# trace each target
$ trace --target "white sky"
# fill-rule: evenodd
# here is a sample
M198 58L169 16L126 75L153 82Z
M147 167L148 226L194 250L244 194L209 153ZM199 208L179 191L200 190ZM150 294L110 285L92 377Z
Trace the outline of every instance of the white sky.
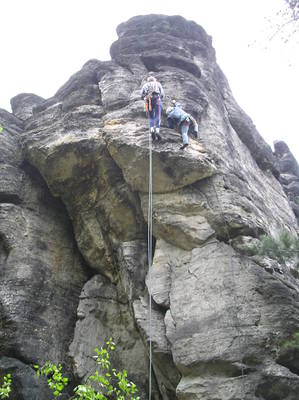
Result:
M283 0L88 0L0 0L0 28L1 32L0 59L0 107L10 111L9 98L23 92L35 93L45 98L51 97L85 62L92 58L103 60L110 60L109 49L113 41L117 39L116 26L136 15L154 13L173 15L178 14L199 24L213 37L213 45L216 50L218 63L227 77L237 102L252 119L258 130L270 145L277 139L285 140L299 161L299 131L298 127L299 81L299 44L294 40L287 44L277 38L269 42L272 31L265 18L273 16L284 4Z

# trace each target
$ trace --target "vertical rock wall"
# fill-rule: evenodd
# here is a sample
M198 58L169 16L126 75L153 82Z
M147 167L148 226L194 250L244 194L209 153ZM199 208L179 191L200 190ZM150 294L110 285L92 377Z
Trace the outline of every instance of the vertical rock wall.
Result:
M274 143L275 151L277 162L280 172L279 180L285 191L298 221L299 217L299 167L297 162L295 158L289 149L286 143L282 141L278 141Z
M23 122L4 111L0 111L0 120L4 130L1 137L0 184L1 188L0 203L0 250L1 278L0 282L1 316L0 347L1 351L0 366L2 372L10 370L13 375L13 393L14 398L46 398L51 395L42 385L38 385L31 363L43 364L47 360L65 363L69 362L67 357L68 347L73 334L80 291L89 274L83 264L74 239L72 227L64 205L57 199L53 198L39 173L24 160L20 138L22 133Z

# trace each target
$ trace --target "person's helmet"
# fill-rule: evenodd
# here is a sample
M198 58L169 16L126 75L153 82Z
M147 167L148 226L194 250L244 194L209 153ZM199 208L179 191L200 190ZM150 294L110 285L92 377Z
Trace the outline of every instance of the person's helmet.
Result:
M156 81L156 78L154 76L150 76L147 78L147 82L151 82Z

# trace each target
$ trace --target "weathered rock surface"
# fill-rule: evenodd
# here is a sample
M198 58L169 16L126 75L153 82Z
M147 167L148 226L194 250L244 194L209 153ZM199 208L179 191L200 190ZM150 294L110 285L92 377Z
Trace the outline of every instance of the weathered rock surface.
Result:
M74 241L72 227L63 204L52 196L38 172L24 161L21 149L20 140L22 125L21 121L5 112L1 112L0 120L4 130L1 140L2 147L0 169L1 194L0 199L0 269L1 317L0 344L1 351L0 366L2 371L11 370L17 377L13 384L15 398L24 399L39 399L43 392L43 385L38 390L35 374L30 365L34 362L42 364L47 360L66 362L69 342L74 330L78 300L81 289L88 276L88 272L84 266ZM4 357L9 357L9 362Z
M235 101L225 77L217 64L210 38L201 27L178 16L149 15L133 18L117 27L119 38L111 47L111 61L90 60L51 98L46 100L27 94L16 96L12 101L13 115L0 111L0 123L5 127L0 146L0 248L2 305L1 314L5 329L0 330L1 356L13 358L9 363L3 358L3 372L18 362L72 360L72 372L78 381L86 380L93 367L93 347L102 345L107 337L113 336L120 351L112 356L114 365L128 370L129 376L139 384L142 399L147 398L149 340L153 351L153 399L176 399L240 400L244 389L247 398L259 400L296 399L299 385L299 369L294 352L282 346L299 328L299 283L289 269L280 265L273 266L246 251L247 244L256 242L261 233L277 233L281 228L297 233L296 208L285 193L297 193L297 167L282 150L276 158L249 118ZM179 150L180 134L166 127L166 115L162 115L162 142L153 144L153 254L152 279L148 275L147 256L148 160L149 153L148 126L139 92L142 83L149 72L154 72L168 96L163 105L166 109L168 99L175 98L195 117L199 119L200 141L190 138L190 146L184 151ZM20 399L31 399L26 387L29 377L21 382ZM149 292L152 300L152 337L149 330Z
M13 114L20 119L24 121L32 117L33 113L33 107L37 106L39 104L43 103L45 99L42 98L34 94L27 93L23 93L11 99L11 105Z
M297 221L299 221L299 166L295 158L289 149L286 143L282 141L276 141L274 144L276 158L277 160L280 173L279 179L289 200L294 212L297 217Z
M95 362L90 356L90 351L103 345L103 339L112 336L118 345L118 352L112 355L112 362L116 364L119 369L128 369L133 372L130 377L133 381L137 383L142 393L146 393L147 385L148 362L146 352L138 331L137 331L127 303L123 303L118 297L117 287L100 275L95 275L92 279L88 281L84 287L80 296L80 303L77 311L78 319L76 326L75 335L72 343L70 347L70 354L74 361L76 375L80 378L86 379L95 369Z

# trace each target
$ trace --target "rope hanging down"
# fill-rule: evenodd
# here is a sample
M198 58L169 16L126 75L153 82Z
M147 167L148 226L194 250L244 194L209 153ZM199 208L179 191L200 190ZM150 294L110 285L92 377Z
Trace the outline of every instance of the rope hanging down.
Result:
M242 386L242 400L246 400L245 383L245 370L243 362L243 358L241 342L241 331L240 322L238 314L238 309L236 289L235 270L234 271L233 257L231 241L228 224L217 193L213 180L212 179L212 184L215 194L220 210L222 217L229 245L229 249L230 257L229 255L230 263L230 268L232 283L232 294L234 306L233 307L238 340L239 356L239 361L241 366Z
M147 253L148 251L148 281L149 303L149 400L151 400L152 394L152 296L151 298L152 292L152 144L151 133L149 129L149 169L148 192L148 241ZM230 267L232 279L232 286L234 309L234 316L236 324L236 328L238 337L238 342L242 379L242 400L245 400L245 374L243 362L243 358L241 344L241 329L238 315L238 311L236 289L235 274L233 262L233 257L231 243L227 220L226 220L213 180L212 183L224 224L228 241L230 246Z
M152 296L151 298L152 292L152 146L151 133L149 130L149 179L148 184L149 182L148 193L148 249L147 247L148 253L148 281L149 303L149 400L151 400L152 386Z

